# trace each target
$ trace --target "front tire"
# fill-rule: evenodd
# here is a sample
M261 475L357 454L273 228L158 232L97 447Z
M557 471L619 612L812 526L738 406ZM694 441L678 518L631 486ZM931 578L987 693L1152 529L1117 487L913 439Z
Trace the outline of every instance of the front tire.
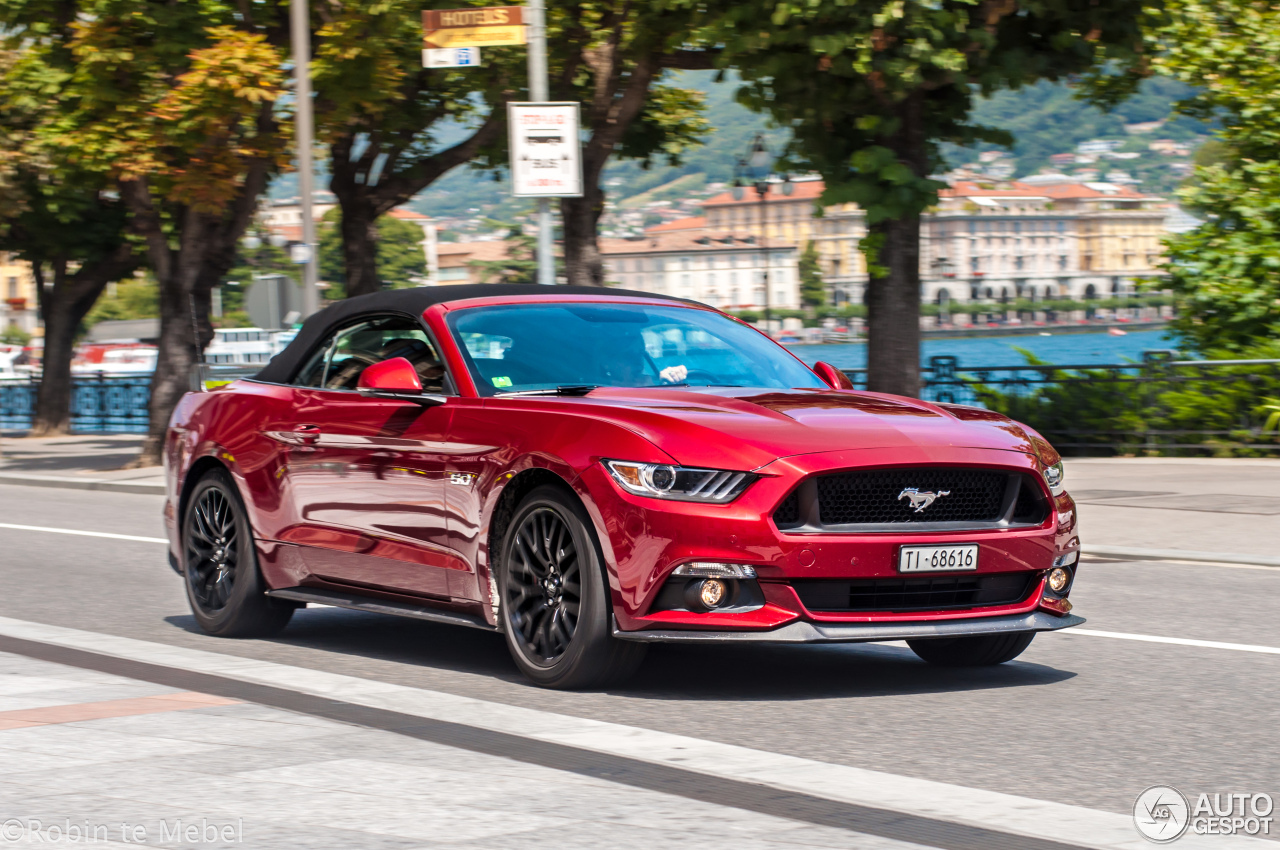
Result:
M908 640L908 645L917 656L930 664L947 667L967 667L992 666L1008 662L1020 655L1030 644L1034 638L1035 632L1012 632L1014 633L943 639Z
M287 625L295 609L295 605L268 597L258 566L252 530L242 501L229 473L217 468L206 473L194 487L188 499L182 527L183 573L189 604L199 626L208 634L223 637L264 637L278 633Z
M540 686L559 689L599 688L630 676L642 661L647 646L617 640L610 634L611 609L602 556L587 514L573 494L555 485L538 486L521 502L503 538L498 579L501 602L501 620L509 649L521 673Z

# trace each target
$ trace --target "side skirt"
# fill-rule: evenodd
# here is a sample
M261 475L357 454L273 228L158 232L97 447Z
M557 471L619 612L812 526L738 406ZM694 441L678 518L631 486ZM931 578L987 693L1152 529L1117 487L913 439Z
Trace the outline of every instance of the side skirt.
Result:
M349 593L305 587L292 587L266 591L268 596L288 600L412 618L447 624L470 627L492 632L500 631L478 617L416 605L387 600L380 600Z

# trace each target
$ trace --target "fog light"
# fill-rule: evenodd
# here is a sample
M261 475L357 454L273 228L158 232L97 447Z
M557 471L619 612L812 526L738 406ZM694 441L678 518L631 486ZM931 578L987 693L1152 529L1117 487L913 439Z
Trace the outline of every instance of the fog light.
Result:
M1048 587L1056 593L1061 593L1067 588L1070 583L1070 573L1065 569L1059 567L1051 570L1048 577Z
M725 584L721 581L717 579L709 579L702 582L699 591L699 598L703 605L709 609L717 607L725 598L727 589Z

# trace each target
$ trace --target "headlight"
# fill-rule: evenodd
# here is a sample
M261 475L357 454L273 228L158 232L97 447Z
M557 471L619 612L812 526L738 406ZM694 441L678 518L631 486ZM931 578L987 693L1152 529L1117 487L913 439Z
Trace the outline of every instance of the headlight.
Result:
M1044 469L1044 478L1054 496L1060 496L1064 491L1063 481L1065 476L1063 463L1059 462Z
M612 460L605 460L605 465L616 482L628 492L638 495L669 500L699 502L720 504L730 502L742 493L757 477L751 473Z

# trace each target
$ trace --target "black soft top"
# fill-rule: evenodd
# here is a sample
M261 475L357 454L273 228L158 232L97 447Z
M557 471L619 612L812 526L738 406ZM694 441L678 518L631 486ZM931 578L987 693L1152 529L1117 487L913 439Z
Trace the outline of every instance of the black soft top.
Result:
M388 290L338 301L312 315L304 323L294 340L256 375L254 379L270 383L287 383L311 351L334 328L360 316L390 313L400 313L419 316L432 305L476 298L526 296L532 301L558 295L626 296L679 302L683 299L651 293L610 288L571 286L550 287L521 284L463 284Z

